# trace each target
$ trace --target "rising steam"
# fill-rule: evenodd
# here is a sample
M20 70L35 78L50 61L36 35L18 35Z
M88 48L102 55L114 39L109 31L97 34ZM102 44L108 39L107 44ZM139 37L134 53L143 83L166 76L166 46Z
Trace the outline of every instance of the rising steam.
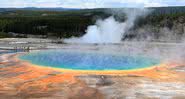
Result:
M85 35L79 38L75 38L65 39L64 42L69 43L120 43L122 39L124 36L125 32L126 32L134 26L134 24L135 20L139 17L145 16L148 12L148 10L146 9L126 9L120 10L121 9L117 10L111 10L112 14L115 15L126 15L127 18L126 21L122 22L116 21L116 20L113 16L106 18L108 19L100 20L100 19L96 21L95 25L88 26L87 30Z

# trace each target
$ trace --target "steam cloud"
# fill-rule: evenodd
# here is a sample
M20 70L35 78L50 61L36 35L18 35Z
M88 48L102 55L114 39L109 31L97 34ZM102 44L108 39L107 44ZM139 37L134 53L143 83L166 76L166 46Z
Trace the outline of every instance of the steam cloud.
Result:
M100 20L100 19L96 21L95 25L88 26L87 31L85 35L79 38L75 38L75 37L69 39L65 39L64 42L69 43L120 43L122 39L124 36L125 32L132 28L134 25L135 20L139 17L141 17L146 16L149 11L148 9L115 9L117 10L113 9L112 8L111 13L115 15L115 14L119 16L120 15L126 14L127 20L123 22L116 21L116 20L113 16L106 18L108 19Z
M185 40L180 38L172 34L176 34L175 30L171 31L171 30L165 27L160 27L158 32L152 32L151 28L157 28L159 27L149 26L147 25L137 30L137 31L133 30L135 34L136 32L140 36L136 41L131 40L125 41L123 45L111 45L113 44L107 45L101 45L98 47L99 45L97 45L97 49L98 48L101 48L103 54L104 53L111 53L122 52L126 53L131 56L140 55L142 55L155 58L161 60L161 63L171 63L184 64L185 56L184 50L185 48ZM133 27L136 20L140 17L144 17L149 14L152 10L144 9L124 9L118 10L112 9L111 11L109 10L108 12L114 15L103 20L97 20L97 22L93 25L88 27L85 35L79 38L75 38L65 39L64 41L67 43L96 43L100 44L105 43L120 43L122 39L125 35L125 33ZM125 14L127 18L124 22L119 22L114 17L112 17L116 15L119 17L124 17ZM160 38L155 39L155 34L159 34ZM176 43L177 41L182 43ZM149 42L151 41L149 40L153 41L155 42ZM168 42L163 42L163 41L167 41ZM140 38L144 38L140 40Z

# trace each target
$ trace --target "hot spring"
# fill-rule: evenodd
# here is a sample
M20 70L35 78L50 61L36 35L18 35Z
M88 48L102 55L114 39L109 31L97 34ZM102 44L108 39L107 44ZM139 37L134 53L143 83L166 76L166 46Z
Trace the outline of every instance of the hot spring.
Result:
M120 70L129 70L140 69L149 67L154 66L160 63L160 61L156 59L149 57L148 57L137 55L132 56L124 54L110 54L91 52L85 52L79 51L81 52L72 51L52 50L47 50L45 51L41 51L29 53L21 56L19 58L22 60L28 61L36 65L49 67L62 69L77 70Z

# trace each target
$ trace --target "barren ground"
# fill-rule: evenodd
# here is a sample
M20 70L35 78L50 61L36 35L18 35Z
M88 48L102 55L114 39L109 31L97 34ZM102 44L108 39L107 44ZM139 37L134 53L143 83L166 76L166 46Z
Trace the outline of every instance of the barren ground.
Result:
M117 75L89 74L84 74L68 72L63 72L55 70L42 67L35 67L28 63L19 60L15 57L20 53L16 54L5 54L1 55L0 66L0 99L185 99L185 65L181 64L180 66L173 66L173 64L169 64L169 66L156 68L155 69L138 71L136 72L130 72L126 74L121 75ZM4 39L0 41L0 47L2 52L6 49L11 49L29 47L36 50L55 49L60 49L84 51L94 51L107 53L111 52L112 53L129 51L132 49L131 53L135 53L140 54L146 53L153 56L162 58L171 56L168 52L174 52L168 49L180 48L177 46L183 46L183 44L166 43L131 43L116 45L115 44L109 45L93 45L59 44L51 43L51 40L31 39ZM155 54L154 51L158 51L157 55L152 55L152 53ZM135 45L139 45L136 48Z

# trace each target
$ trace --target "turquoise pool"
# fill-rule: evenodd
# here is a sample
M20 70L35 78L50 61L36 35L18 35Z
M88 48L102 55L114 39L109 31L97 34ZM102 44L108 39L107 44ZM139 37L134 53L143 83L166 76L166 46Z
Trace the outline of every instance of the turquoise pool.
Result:
M71 51L53 50L49 50L45 51L42 51L34 52L23 55L19 57L20 59L28 61L32 63L33 64L50 67L57 68L67 69L80 70L128 70L139 69L149 67L156 65L160 63L160 61L156 59L142 56L135 56L123 55L107 54L95 53L79 52Z

